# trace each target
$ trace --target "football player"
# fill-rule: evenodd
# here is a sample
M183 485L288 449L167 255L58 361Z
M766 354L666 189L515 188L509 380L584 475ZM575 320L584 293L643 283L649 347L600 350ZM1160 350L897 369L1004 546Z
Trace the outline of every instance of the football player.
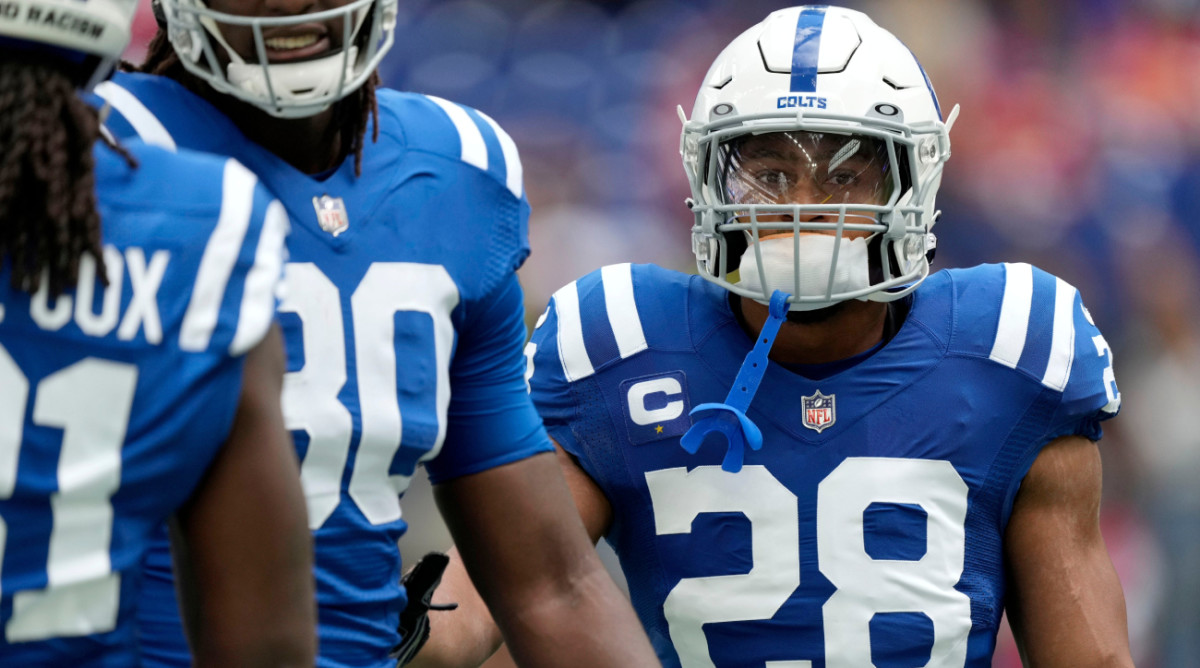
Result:
M297 463L279 404L285 358L275 316L288 222L283 208L250 171L231 159L102 140L97 112L77 96L110 74L129 38L137 0L17 0L0 6L0 564L0 666L129 666L137 663L135 612L142 580L140 569L152 537L168 517L178 529L176 554L196 666L312 666L317 648L311 545Z
M532 393L554 441L582 516L593 538L606 537L618 554L637 611L665 666L989 666L1005 608L1030 666L1130 665L1123 595L1098 527L1101 423L1120 408L1109 349L1072 285L1024 263L928 272L934 248L935 204L957 106L946 118L920 64L903 44L861 12L821 5L779 10L737 38L715 59L683 128L681 150L690 187L698 277L650 266L610 265L558 290L529 345ZM417 659L422 665L478 663L499 639L483 625L462 573L452 568L435 598L462 603L457 613L433 613L431 642Z
M285 418L295 437L315 547L321 666L388 666L405 600L397 541L406 529L399 501L417 465L424 461L446 518L478 583L518 656L534 665L647 665L655 659L632 611L602 567L572 506L548 438L525 389L523 298L515 272L528 255L526 201L519 154L510 137L484 113L441 99L379 88L375 67L393 42L397 0L162 0L154 5L161 25L141 72L120 74L96 91L113 110L107 125L116 135L231 155L246 164L279 195L293 222L281 315L288 357L283 396ZM145 666L186 665L166 549L159 549L147 563L148 592L139 618Z

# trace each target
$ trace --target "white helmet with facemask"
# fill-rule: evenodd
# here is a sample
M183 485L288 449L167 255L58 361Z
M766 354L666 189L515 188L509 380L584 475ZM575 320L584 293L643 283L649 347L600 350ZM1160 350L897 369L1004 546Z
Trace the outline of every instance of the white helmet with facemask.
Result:
M212 11L203 0L154 0L156 12L180 61L188 71L204 80L216 90L258 107L278 118L300 118L315 115L360 88L369 78L393 43L397 12L397 0L353 0L335 8L300 15L251 17ZM340 20L341 34L328 36L332 42L342 47L311 59L271 64L267 58L268 42L276 31L287 32L288 27ZM252 59L244 58L229 46L221 25L249 27L253 36L255 55ZM229 62L222 67L220 56Z
M891 301L910 293L927 275L934 244L935 198L950 149L948 133L959 108L944 123L935 93L914 55L896 38L861 12L830 6L802 6L777 11L735 39L718 57L705 77L690 120L685 117L680 149L692 191L693 247L700 275L739 295L766 302L776 288L792 295L791 310L817 310L849 299Z

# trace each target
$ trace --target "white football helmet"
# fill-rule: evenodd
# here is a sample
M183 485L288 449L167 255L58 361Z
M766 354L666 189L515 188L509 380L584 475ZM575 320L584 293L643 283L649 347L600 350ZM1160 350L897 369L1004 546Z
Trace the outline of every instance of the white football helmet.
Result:
M214 11L208 8L204 0L154 0L156 13L184 67L220 92L257 106L273 116L284 118L301 118L317 114L361 87L369 78L393 43L397 12L397 0L353 0L333 9L293 16L250 17ZM272 31L304 24L317 23L342 18L342 48L313 59L282 63L268 63L266 42ZM245 26L252 30L257 58L248 63L228 44L219 24ZM214 42L228 58L228 65L222 68Z
M693 247L700 275L735 293L767 303L775 287L791 294L791 310L814 310L850 299L892 301L909 293L927 276L935 240L930 231L936 221L935 198L950 150L949 131L958 112L957 105L944 123L938 101L921 65L907 47L861 12L830 6L804 6L778 10L734 40L717 58L704 79L690 120L679 110L683 126L680 148L692 195L688 203L694 214Z
M130 39L131 27L137 6L137 0L10 0L0 12L0 37L64 50L64 54L82 54L84 58L80 65L78 82L85 90L89 90L112 73Z

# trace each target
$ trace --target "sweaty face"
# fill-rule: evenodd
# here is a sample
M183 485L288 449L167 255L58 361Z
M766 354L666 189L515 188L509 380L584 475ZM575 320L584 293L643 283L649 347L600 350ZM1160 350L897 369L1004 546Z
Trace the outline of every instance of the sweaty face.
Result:
M721 172L724 176L724 193L728 204L823 205L860 204L881 205L887 203L892 187L887 149L884 141L863 135L789 131L740 136L721 145ZM791 221L790 215L759 216L762 221Z
M349 4L352 0L278 0L274 2L238 0L208 0L207 7L213 11L239 17L269 19L260 28L267 61L273 63L295 62L318 58L341 50L345 43L346 19L344 13L324 20L291 22L281 25L277 18L300 17L339 8ZM215 24L226 43L245 63L261 63L256 42L256 26L218 21ZM220 53L221 61L229 61L228 54Z

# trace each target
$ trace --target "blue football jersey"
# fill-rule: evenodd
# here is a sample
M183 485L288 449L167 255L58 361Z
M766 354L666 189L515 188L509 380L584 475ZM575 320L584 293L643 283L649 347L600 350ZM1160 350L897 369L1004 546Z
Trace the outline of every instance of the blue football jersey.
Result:
M651 266L610 265L558 290L526 350L532 364L531 391L552 437L577 459L610 500L614 519L607 537L621 561L637 611L664 665L778 668L806 666L989 666L1005 593L1001 542L1017 488L1043 445L1062 434L1100 438L1100 423L1120 407L1108 348L1072 286L1026 264L1012 264L943 271L930 276L911 296L909 315L892 340L858 363L814 381L771 362L747 413L764 434L761 450L746 450L744 468L734 474L721 469L727 446L722 437L707 438L693 456L679 446L694 406L724 400L753 341L739 325L724 290L701 279Z
M483 113L434 97L378 89L380 139L373 143L369 127L360 178L355 176L353 156L330 173L314 176L301 173L240 133L226 116L170 78L122 73L96 90L115 108L107 126L119 135L140 134L145 140L231 155L248 166L280 197L293 221L281 314L288 358L283 411L296 440L315 543L321 665L363 667L395 664L385 655L398 638L396 627L404 601L397 541L406 529L399 502L418 463L424 461L434 484L552 449L526 390L522 349L526 334L522 293L514 272L528 255L527 214L519 155L510 137ZM165 623L176 627L165 545L147 571L163 584L149 593L141 621L146 655L177 666L185 661L181 637L164 646Z
M142 581L140 567L153 531L190 495L231 430L241 391L243 354L260 342L274 321L288 226L286 213L251 172L233 160L182 152L175 154L132 142L125 145L140 165L134 169L105 145L97 145L95 170L107 286L97 277L97 263L87 254L80 261L78 286L54 298L44 287L33 295L11 289L9 263L0 268L0 666L136 666L134 611Z

